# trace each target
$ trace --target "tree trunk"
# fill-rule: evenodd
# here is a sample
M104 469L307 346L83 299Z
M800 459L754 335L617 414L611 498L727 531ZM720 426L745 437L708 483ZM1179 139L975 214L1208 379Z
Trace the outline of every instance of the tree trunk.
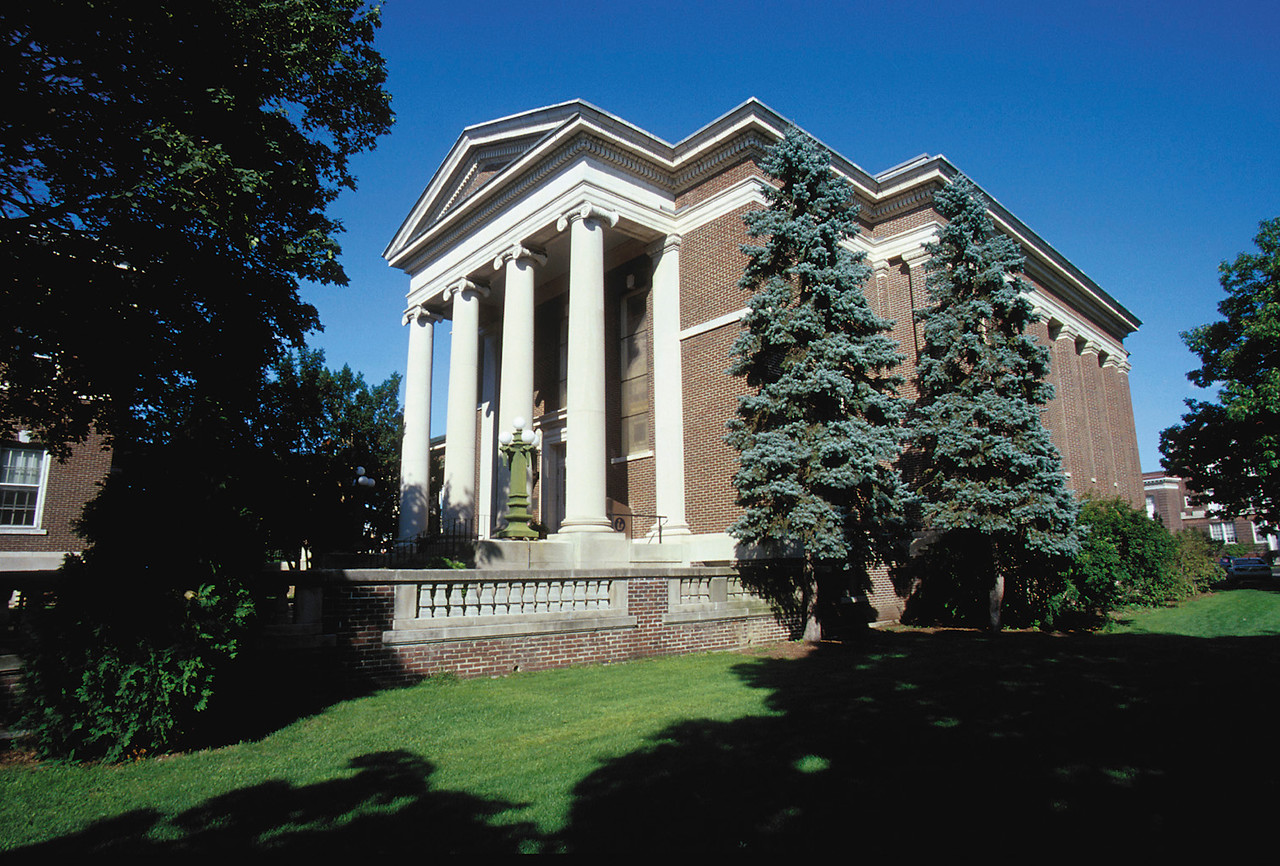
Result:
M1002 571L997 571L989 596L989 619L988 626L991 631L999 631L1001 627L1001 619L1002 607L1005 585L1005 578Z

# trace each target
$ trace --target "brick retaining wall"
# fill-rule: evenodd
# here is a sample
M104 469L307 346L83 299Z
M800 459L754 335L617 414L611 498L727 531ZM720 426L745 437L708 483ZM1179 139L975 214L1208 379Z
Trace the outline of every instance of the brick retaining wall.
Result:
M701 576L705 580L734 581L731 569L639 569L624 573L562 572L563 581L582 583L592 579L618 581L613 608L560 614L551 613L453 616L421 620L403 607L435 582L535 583L554 579L541 574L369 570L293 573L281 579L305 581L322 594L321 604L311 606L320 623L297 622L277 630L277 635L308 634L315 645L327 647L344 673L385 684L399 684L446 672L463 677L489 676L583 664L608 663L653 656L729 649L787 639L791 631L761 600L739 595L724 601L725 583L718 584L719 600L681 604L678 587L681 577Z

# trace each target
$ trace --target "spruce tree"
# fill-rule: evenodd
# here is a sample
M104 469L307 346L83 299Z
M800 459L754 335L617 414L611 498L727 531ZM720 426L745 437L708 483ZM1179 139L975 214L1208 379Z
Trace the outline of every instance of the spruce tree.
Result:
M759 569L755 588L780 603L799 598L807 636L812 637L833 620L844 592L865 589L873 565L896 557L907 534L903 514L905 490L893 464L899 455L905 406L896 393L902 378L889 372L904 360L887 334L893 323L873 313L862 290L870 272L863 254L843 245L858 232L852 185L831 171L829 154L804 133L793 127L770 151L761 165L778 184L763 186L768 206L745 216L748 234L762 243L741 247L749 259L739 285L754 294L733 351L731 374L745 378L751 392L741 399L726 439L741 455L734 482L743 514L729 530L739 540L777 555L800 557L802 568Z
M916 369L917 400L911 418L911 438L917 453L907 462L907 476L921 501L924 527L942 534L943 545L965 553L965 568L980 569L989 590L989 626L999 628L1004 594L1011 581L1032 580L1037 558L1075 552L1077 504L1065 484L1060 457L1040 419L1043 408L1053 397L1048 350L1024 332L1036 317L1025 295L1032 288L1020 275L1024 260L1015 242L997 231L980 192L962 175L935 195L936 210L947 220L936 242L925 246L931 257L926 266L930 306L915 313L924 328L924 347Z

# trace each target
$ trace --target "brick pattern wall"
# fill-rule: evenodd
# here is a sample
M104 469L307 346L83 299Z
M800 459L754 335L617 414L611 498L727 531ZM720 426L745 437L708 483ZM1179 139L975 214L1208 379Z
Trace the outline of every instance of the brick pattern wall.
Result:
M740 248L751 241L743 222L743 217L751 208L743 207L684 234L681 252L680 296L681 308L681 329L689 328L743 308L750 299L750 293L737 287L747 261Z
M1117 479L1119 483L1118 494L1136 508L1143 509L1145 500L1142 485L1142 474L1129 383L1129 374L1115 365L1107 365L1103 370L1108 398L1107 409L1112 425Z
M754 157L749 157L732 163L701 180L695 185L677 195L675 204L678 211L696 204L748 178L765 176Z
M395 591L391 585L353 585L336 583L325 588L325 633L335 635L336 660L345 674L386 684L410 683L435 673L450 672L462 677L493 676L574 665L614 662L663 655L723 650L787 639L790 627L771 616L754 616L723 620L665 625L662 620L668 609L668 579L663 577L633 577L628 580L628 614L636 618L635 626L588 631L462 640L389 646L382 643L382 632L392 627Z
M111 453L103 448L104 439L94 436L74 449L67 461L61 464L54 458L50 458L43 511L40 528L46 534L0 534L0 552L56 552L79 551L84 543L72 526L80 516L85 504L96 496L110 469Z

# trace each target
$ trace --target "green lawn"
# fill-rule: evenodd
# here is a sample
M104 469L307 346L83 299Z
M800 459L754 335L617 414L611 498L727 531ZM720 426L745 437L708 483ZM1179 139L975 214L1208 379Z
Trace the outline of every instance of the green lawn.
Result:
M1264 827L1279 797L1280 764L1270 746L1273 718L1264 714L1280 672L1280 593L1239 590L1200 599L1176 609L1131 614L1110 634L1062 634L899 631L873 633L860 647L821 647L802 658L714 654L460 682L430 683L338 704L250 743L120 766L18 765L0 766L0 849L32 853L118 851L137 854L537 851L824 850L985 838L984 846L1036 845L1038 851L1093 844L1103 833L1186 834L1230 821L1235 835Z

